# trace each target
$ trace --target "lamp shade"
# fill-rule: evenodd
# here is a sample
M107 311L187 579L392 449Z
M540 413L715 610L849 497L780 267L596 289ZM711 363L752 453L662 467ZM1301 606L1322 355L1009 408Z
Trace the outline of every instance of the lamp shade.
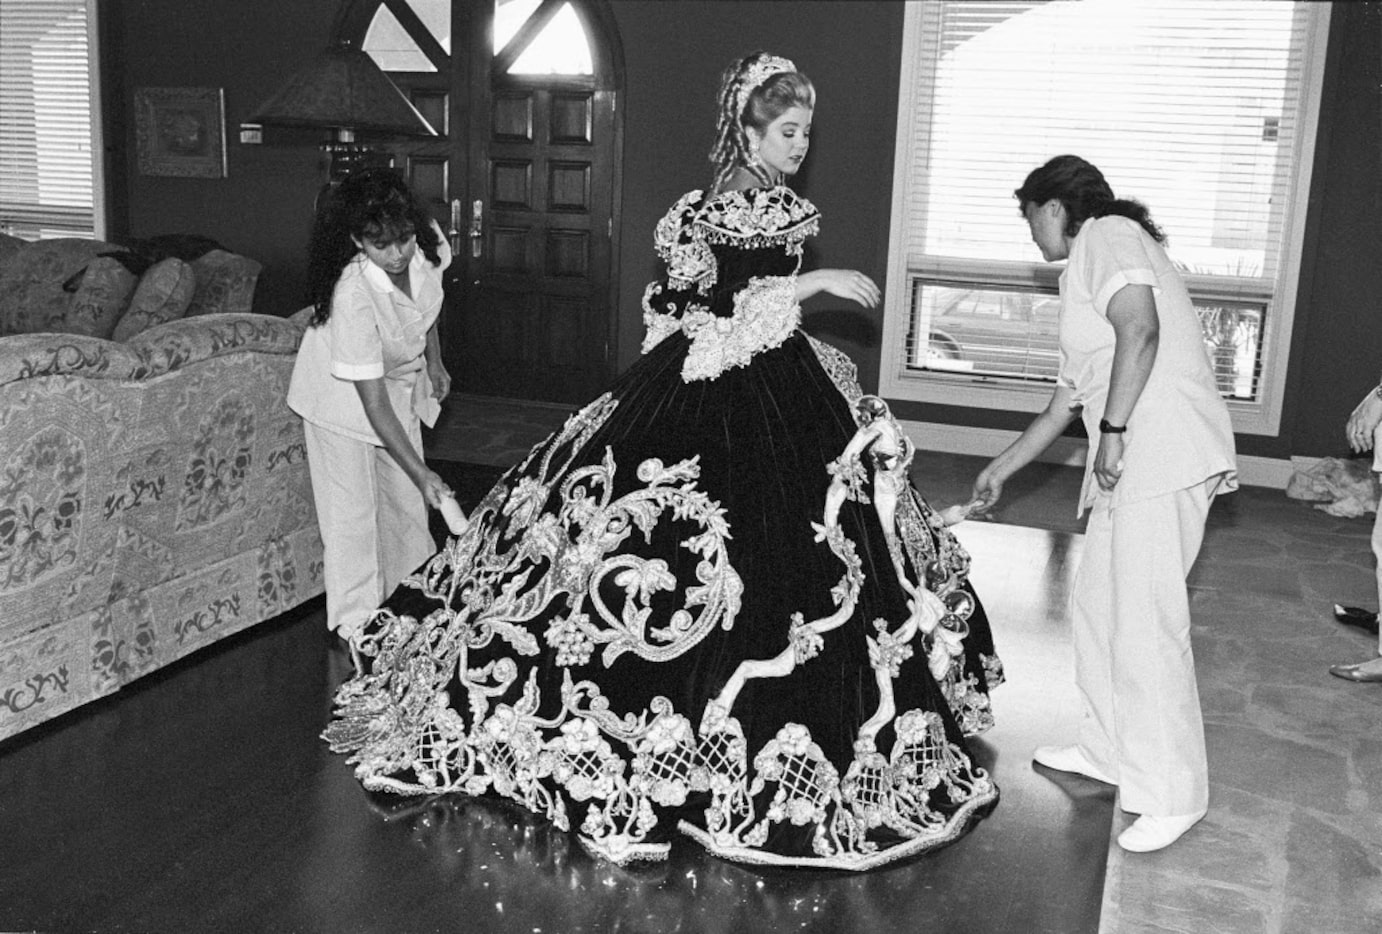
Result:
M433 128L365 51L342 44L327 49L315 59L292 74L278 91L262 104L250 120L267 126L347 129L357 131L428 137L438 135Z

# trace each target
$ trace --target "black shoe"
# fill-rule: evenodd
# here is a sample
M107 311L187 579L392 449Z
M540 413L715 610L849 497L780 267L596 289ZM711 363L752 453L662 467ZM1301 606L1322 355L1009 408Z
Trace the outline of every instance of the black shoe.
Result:
M1356 607L1348 607L1337 604L1333 606L1335 620L1345 624L1354 626L1374 635L1379 634L1379 618L1377 613Z

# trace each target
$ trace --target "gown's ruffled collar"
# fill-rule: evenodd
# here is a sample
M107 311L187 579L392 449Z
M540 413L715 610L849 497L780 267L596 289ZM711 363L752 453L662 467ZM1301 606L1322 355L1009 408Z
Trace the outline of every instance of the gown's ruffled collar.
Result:
M659 224L655 240L661 252L681 240L699 236L710 242L736 243L744 247L798 243L817 232L820 214L811 202L788 187L780 185L722 192L710 195L699 189L686 193L667 213Z

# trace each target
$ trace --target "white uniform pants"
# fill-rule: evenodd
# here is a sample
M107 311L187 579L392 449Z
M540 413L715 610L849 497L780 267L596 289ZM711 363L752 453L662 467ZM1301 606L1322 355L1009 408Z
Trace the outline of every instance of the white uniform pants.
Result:
M427 507L420 491L385 448L353 439L307 422L303 424L317 518L324 547L324 569L328 627L347 639L359 632L371 615L404 578L435 552L435 544L428 530ZM411 443L422 453L421 428L415 418L404 423Z
M1100 770L1118 779L1121 808L1132 813L1160 816L1188 815L1206 810L1209 797L1203 725L1192 656L1187 576L1200 548L1213 487L1211 483L1111 509L1103 495L1092 506L1071 601L1076 684L1085 706L1078 742Z
M1379 508L1372 531L1371 540L1371 545L1376 564L1376 574L1378 598L1378 607L1382 609L1382 508ZM1382 631L1379 631L1378 655L1382 656Z
M1382 508L1379 508L1372 532L1371 545L1376 564L1376 573L1378 596L1377 608L1382 612ZM1373 472L1382 472L1382 423L1374 431L1374 450ZM1379 639L1378 654L1382 657L1382 630L1379 630Z

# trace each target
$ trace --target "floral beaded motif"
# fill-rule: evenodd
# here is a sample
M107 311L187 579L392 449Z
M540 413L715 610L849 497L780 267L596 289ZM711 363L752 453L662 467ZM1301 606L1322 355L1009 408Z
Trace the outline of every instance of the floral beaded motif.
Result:
M800 324L800 308L795 299L795 277L762 277L751 280L748 287L735 296L733 317L723 318L704 312L683 316L682 328L692 340L682 370L683 379L688 382L700 379L714 379L728 369L746 366L755 354L780 346Z
M803 242L818 230L819 214L812 204L785 187L726 192L707 198L697 190L680 199L658 224L655 236L656 251L667 264L667 280L651 283L642 297L646 335L641 349L647 353L678 329L692 341L682 372L684 381L714 379L728 369L746 366L756 354L780 346L800 325L800 308L795 299L796 275L755 276L742 283L721 283L715 248L743 251L779 249L799 267ZM717 288L733 288L732 309L723 297L717 313L712 298Z
M678 435L695 421L671 410L647 418L649 381L670 397L729 396L749 363L770 373L805 369L801 395L820 385L830 410L840 412L835 392L852 406L863 396L852 361L837 349L800 334L796 282L804 239L816 230L816 210L784 187L684 197L658 225L658 249L668 273L644 292L646 364L638 387L617 384L531 452L472 510L470 527L409 579L371 621L358 645L367 668L337 692L337 718L323 734L335 751L348 753L366 789L413 795L502 795L575 835L588 851L616 863L667 858L675 829L717 855L742 862L863 871L954 840L998 795L989 774L970 759L961 737L991 724L987 690L1003 676L996 656L962 656L971 625L984 625L967 582L968 556L901 476L910 446L882 459L825 418L822 443L807 457L751 463L822 492L790 507L797 531L755 538L760 505L726 495L715 445L685 445ZM804 704L773 705L835 681L842 666L858 670L857 699L842 732ZM814 569L801 587L766 606L753 601L756 583L783 570L777 547ZM707 665L708 679L693 691L674 674ZM813 431L817 410L793 416L794 436ZM890 576L911 599L880 598Z
M959 836L972 814L997 796L991 780L949 740L937 713L918 709L898 710L893 740L880 749L874 728L864 724L842 777L805 724L786 721L755 753L736 714L736 688L707 703L698 723L660 694L641 709L616 711L593 678L626 651L650 659L670 659L698 643L711 628L732 628L742 585L735 570L721 560L730 530L718 505L697 489L696 459L668 466L652 458L638 466L639 483L621 497L611 497L617 466L607 451L598 465L573 468L572 459L618 404L605 395L586 407L524 462L531 470L506 499L495 490L474 510L470 527L403 584L443 599L425 618L395 615L387 606L376 615L360 646L371 667L338 690L336 719L323 734L335 751L348 753L366 789L407 794L497 792L567 829L575 828L588 851L617 863L667 858L669 843L656 838L657 808L677 808L702 794L705 827L683 822L677 827L716 854L751 863L777 863L857 870L883 864ZM684 607L665 628L648 626L647 596L670 585L655 565L610 555L611 541L587 541L587 529L655 532L665 508L701 527L681 544L704 557ZM843 576L830 592L838 611L816 621L791 612L787 672L737 675L738 683L785 674L819 656L854 609L864 578L854 544L833 521L814 529L842 566ZM536 634L522 625L544 606L573 597L541 633L564 673L555 705L520 662L539 653ZM868 643L870 662L881 678L896 679L913 649L880 618ZM811 856L783 857L762 848L775 826L809 828ZM621 613L602 605L589 581L610 573L626 599ZM506 642L511 653L476 666L470 654ZM873 832L884 825L907 839L880 849ZM956 807L948 814L932 804L938 788ZM541 563L552 571L534 579L530 570Z

